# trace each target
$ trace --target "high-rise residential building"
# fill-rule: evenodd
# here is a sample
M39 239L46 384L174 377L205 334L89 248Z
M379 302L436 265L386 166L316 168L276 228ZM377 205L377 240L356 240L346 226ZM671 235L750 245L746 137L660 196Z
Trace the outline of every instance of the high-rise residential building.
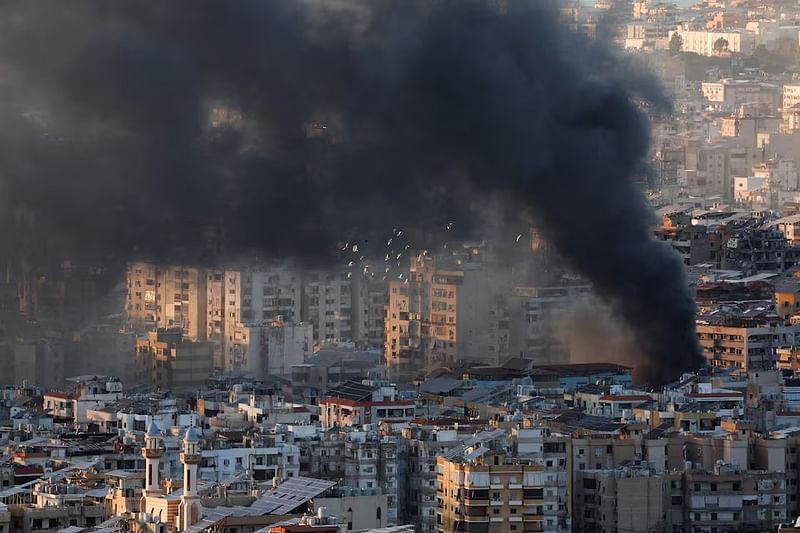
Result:
M239 292L230 293L231 297L239 296L238 303L241 308L240 315L236 317L238 322L246 324L258 324L267 323L279 318L285 322L302 322L302 276L300 271L284 266L269 266L247 269L239 272L230 272L229 277L234 280L238 275L235 290ZM230 301L237 301L233 297Z
M231 270L162 265L141 262L128 264L127 318L138 329L148 331L159 328L179 327L187 340L213 341L215 349L214 367L223 370L241 369L247 366L243 354L249 350L258 352L246 346L250 337L243 332L251 326L260 327L279 321L285 326L307 324L312 328L313 342L316 346L346 342L355 342L364 347L377 347L383 344L383 322L386 288L385 283L364 279L354 284L345 272L308 272L285 265L270 265Z
M697 331L703 353L711 366L749 370L772 368L777 358L775 351L779 348L794 346L800 330L800 326L780 323L738 320L732 319L718 323L698 321Z
M457 324L457 298L458 286L463 279L463 272L437 270L434 258L426 256L418 258L412 258L408 278L401 281L392 281L389 285L389 300L385 323L385 356L390 375L400 377L422 372L438 365L451 364L456 360Z
M542 457L515 455L505 448L505 430L499 429L478 434L464 442L462 446L448 451L437 458L439 508L437 519L439 533L471 532L568 531L569 527L566 518L558 519L558 508L549 516L545 512L547 493L557 492L560 485L567 487L566 466L548 468L542 461ZM567 501L560 502L563 517L567 516Z
M433 257L421 255L411 258L408 279L390 281L385 323L385 359L392 375L410 377L427 369L456 362L479 362L498 364L511 356L511 319L509 312L510 272L490 262L467 261L459 257L450 268L441 268Z
M352 291L351 295L353 340L358 347L368 349L383 348L385 336L385 323L386 307L388 299L388 285L386 281L378 280L365 275L352 277Z
M457 315L456 326L457 347L456 354L459 361L480 362L498 365L513 355L510 349L510 324L509 293L511 289L510 272L490 264L464 264L462 282L457 288L458 296L456 306Z
M136 359L138 370L137 378L141 382L147 382L164 389L175 390L186 390L202 385L213 371L214 347L212 343L203 341L192 341L183 336L180 329L159 329L148 332L147 337L136 340Z
M268 375L290 377L292 366L304 363L313 353L313 328L311 324L301 323L285 323L279 319L275 319L270 322L259 325L237 324L232 331L232 341L226 344L232 349L227 355L225 368L235 370L248 370L259 380Z
M276 320L289 324L301 321L301 279L299 273L285 267L263 267L245 269L241 271L229 270L224 273L224 306L221 312L224 318L223 337L223 353L221 367L227 370L246 368L243 353L248 351L249 335L243 332L249 326L262 326ZM253 350L258 351L254 345Z
M509 351L513 354L521 355L542 365L549 364L565 363L569 361L569 347L557 329L563 318L573 307L592 293L592 286L583 284L567 285L515 287L509 299L510 331Z
M615 470L592 470L578 471L574 491L574 521L577 531L624 531L634 533L647 533L665 527L665 517L671 510L670 479L645 468L628 468Z
M180 328L182 334L192 340L206 340L208 335L206 316L207 310L207 270L195 267L175 266L138 262L128 264L128 276L127 312L130 321L147 330L158 328Z
M330 273L318 272L312 272L307 275L303 287L303 319L314 325L315 341L320 345L353 341L353 311L351 291L352 287L351 280L345 272Z

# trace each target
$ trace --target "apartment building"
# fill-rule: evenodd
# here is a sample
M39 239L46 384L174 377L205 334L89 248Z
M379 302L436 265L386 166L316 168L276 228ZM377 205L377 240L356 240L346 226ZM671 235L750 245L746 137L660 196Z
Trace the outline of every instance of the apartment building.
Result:
M758 470L783 473L785 478L787 502L787 517L792 518L800 515L800 469L798 469L798 461L800 457L800 431L794 427L774 431L759 437L754 438L752 445L752 467Z
M569 476L574 464L571 459L571 439L564 435L552 435L550 429L545 426L534 426L524 423L521 427L513 427L508 438L514 456L536 461L545 467L547 486L544 491L542 508L544 513L543 529L547 531L569 530L572 524L571 497L572 481Z
M782 108L787 109L792 108L800 104L800 84L784 84L782 92Z
M313 328L311 324L301 323L285 323L279 318L260 325L237 324L230 333L232 338L226 343L228 347L225 369L247 370L259 380L267 376L291 376L292 366L304 363L313 354Z
M765 104L769 110L776 110L780 105L781 91L777 86L758 81L742 79L723 79L716 82L702 82L701 89L704 97L707 102L716 106L719 110L733 112L742 105L753 104Z
M402 435L407 447L408 477L406 484L405 515L419 533L431 533L437 531L437 456L452 448L459 447L464 439L469 437L468 433L460 432L456 429L424 427L425 420L416 419L409 428L403 429Z
M706 56L711 56L731 53L736 54L750 54L755 47L755 36L751 33L739 30L726 31L708 30L692 30L679 26L677 30L671 31L669 37L675 34L680 36L683 44L681 51L686 52L691 52Z
M789 320L793 315L800 314L800 279L793 276L792 278L781 279L774 284L775 312L781 320ZM800 238L800 216L797 216L797 223L798 238ZM794 225L794 222L786 222L787 225ZM793 228L787 231L794 231Z
M149 332L146 337L136 340L136 351L137 381L152 384L160 388L171 390L184 390L196 387L203 383L213 371L214 345L209 342L194 341L184 338L180 329L159 329Z
M707 533L746 526L773 530L778 524L787 521L786 482L784 473L748 470L743 470L720 463L713 471L685 471L681 480L675 480L672 498L682 497L682 514L683 526L689 530Z
M770 369L776 359L776 349L784 347L794 346L800 333L800 326L767 321L751 321L731 319L718 323L698 321L697 331L703 353L710 365L724 368L755 369Z
M509 352L513 354L523 354L524 358L532 359L536 365L544 365L564 363L569 361L569 348L564 342L563 336L558 334L557 327L565 313L575 304L592 293L592 288L588 285L557 285L555 286L541 286L515 287L509 299L510 332L509 337Z
M655 230L656 238L669 243L680 257L685 265L694 265L708 262L713 259L711 245L706 226L698 225L692 225L688 216L673 215L664 217L661 226Z
M214 367L227 370L247 368L245 352L258 350L258 346L251 347L246 339L257 339L260 335L248 334L250 326L260 327L278 320L286 325L307 323L312 326L313 343L319 345L359 340L374 345L383 339L383 292L380 284L363 284L363 290L354 295L350 280L345 273L306 272L286 265L267 265L235 270L220 270L132 262L128 267L127 309L129 320L141 330L179 327L186 338L193 341L210 341L215 344ZM360 313L358 322L353 321L354 308Z
M557 514L547 517L545 513L545 493L559 482L559 472L548 471L544 464L533 458L515 457L507 453L502 442L506 431L501 429L479 434L465 441L462 446L447 452L437 458L437 466L439 509L437 514L438 532L445 533L460 531L473 532L550 531L568 531L568 525L565 520L559 520ZM566 502L560 504L566 512Z
M647 469L638 467L607 470L591 470L577 471L574 487L574 522L577 531L588 532L600 532L623 531L631 533L647 533L664 529L671 501L668 478Z
M208 329L206 321L207 301L206 297L208 274L207 270L193 267L162 265L151 263L136 262L128 264L127 281L127 312L130 321L146 330L161 328L180 328L183 334L192 340L206 340L208 336Z
M463 279L463 271L438 271L433 257L412 258L408 280L389 282L389 298L385 323L385 356L389 374L395 378L406 377L412 378L418 373L442 364L452 363L456 360L458 287Z
M353 276L352 281L352 320L353 340L357 346L367 349L383 348L385 339L385 325L386 307L388 300L388 285L386 281L378 280L365 276Z
M353 342L353 320L352 289L351 280L345 272L337 273L329 273L316 272L308 274L303 287L303 320L314 325L315 340L319 345Z
M323 428L328 429L336 427L355 427L372 424L378 424L383 421L398 422L405 422L414 418L416 411L416 402L412 399L403 399L399 396L397 388L394 384L365 380L361 382L350 381L328 391L320 402L320 422Z
M208 481L219 482L249 471L255 480L263 481L275 478L282 479L300 476L299 448L295 445L286 443L283 435L273 435L269 443L253 443L252 446L202 450L198 471L199 478Z
M313 438L306 437L295 442L300 449L301 473L338 481L342 491L367 496L380 496L386 506L381 510L380 518L388 524L402 523L405 519L403 506L406 492L407 465L405 453L405 445L401 438L390 436L381 436L375 431L354 428L346 431L321 433Z
M579 531L625 531L645 533L656 530L698 531L703 533L738 530L749 528L756 530L773 529L785 520L787 513L785 481L781 472L743 470L720 462L711 470L657 471L645 465L626 466L618 469L577 471L574 489L574 516Z
M81 486L75 486L62 482L40 481L34 484L31 503L9 506L10 515L13 531L21 533L40 533L44 531L57 531L71 527L90 528L101 523L104 519L104 496L95 495Z

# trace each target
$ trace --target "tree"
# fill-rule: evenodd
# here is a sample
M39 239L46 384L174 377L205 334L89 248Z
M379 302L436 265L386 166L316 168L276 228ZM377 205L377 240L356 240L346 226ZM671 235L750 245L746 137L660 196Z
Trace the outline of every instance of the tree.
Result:
M669 50L673 53L677 53L681 51L683 46L683 39L680 34L676 32L670 37L669 44Z
M720 37L714 42L713 46L713 50L718 54L722 54L722 52L727 51L729 46L729 42L724 37Z

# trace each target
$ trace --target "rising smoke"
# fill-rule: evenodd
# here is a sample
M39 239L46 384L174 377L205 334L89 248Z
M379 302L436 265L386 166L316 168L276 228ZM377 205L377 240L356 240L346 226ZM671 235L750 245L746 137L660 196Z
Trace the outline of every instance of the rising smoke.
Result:
M557 25L558 11L542 0L490 2L483 0L245 0L37 2L21 0L0 3L0 159L0 197L8 210L22 206L47 223L71 245L117 258L138 254L163 258L179 255L201 258L211 241L222 242L228 254L255 249L302 259L323 257L338 238L369 239L376 228L403 227L420 233L453 220L464 237L474 232L476 209L487 195L504 197L507 213L522 218L531 213L564 257L587 276L637 332L648 380L656 384L702 364L694 331L694 308L677 255L650 237L651 214L634 182L648 153L648 124L632 98L653 105L664 103L655 83L607 46Z

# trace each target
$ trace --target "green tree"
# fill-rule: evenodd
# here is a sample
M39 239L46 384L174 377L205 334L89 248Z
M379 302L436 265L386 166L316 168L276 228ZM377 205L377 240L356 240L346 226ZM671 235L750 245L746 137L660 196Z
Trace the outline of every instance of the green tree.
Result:
M669 44L669 48L672 53L678 53L682 51L683 43L683 39L680 34L676 32L670 37Z
M713 47L714 52L718 54L722 54L723 52L728 50L729 42L724 37L720 37L714 42Z

